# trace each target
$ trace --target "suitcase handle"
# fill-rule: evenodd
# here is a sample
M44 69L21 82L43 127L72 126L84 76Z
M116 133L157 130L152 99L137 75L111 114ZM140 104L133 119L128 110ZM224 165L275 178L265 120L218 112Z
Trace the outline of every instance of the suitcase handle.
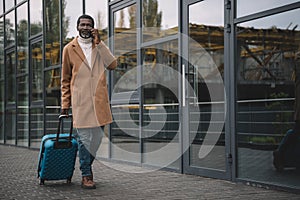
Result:
M71 118L71 124L69 138L69 142L73 141L72 140L73 123L73 119L72 114L68 114L70 115L59 115L59 122L57 131L56 142L55 142L58 146L59 140L59 136L62 123L62 120L65 118Z

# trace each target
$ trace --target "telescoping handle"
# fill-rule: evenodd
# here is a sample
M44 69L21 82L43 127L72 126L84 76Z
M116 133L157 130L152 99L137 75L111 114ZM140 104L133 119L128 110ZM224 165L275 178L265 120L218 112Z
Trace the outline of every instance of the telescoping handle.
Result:
M69 141L73 140L72 139L73 123L73 119L72 114L68 114L70 115L59 115L59 122L57 132L56 141L58 144L59 138L59 136L61 128L62 122L64 118L70 118L71 120L71 124L69 136Z

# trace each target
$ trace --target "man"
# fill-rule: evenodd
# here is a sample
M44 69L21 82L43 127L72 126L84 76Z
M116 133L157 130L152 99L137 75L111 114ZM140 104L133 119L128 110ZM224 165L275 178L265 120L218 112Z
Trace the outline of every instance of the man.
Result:
M116 68L117 64L116 59L105 45L100 39L98 30L94 28L94 19L88 15L81 15L77 21L77 31L80 34L64 47L62 61L61 88L61 106L62 110L61 114L67 115L72 103L73 125L75 129L75 136L79 145L79 154L80 168L82 176L82 187L88 189L96 189L93 179L92 164L94 160L102 139L104 126L112 122L112 119L107 88L105 72L106 69L112 70Z

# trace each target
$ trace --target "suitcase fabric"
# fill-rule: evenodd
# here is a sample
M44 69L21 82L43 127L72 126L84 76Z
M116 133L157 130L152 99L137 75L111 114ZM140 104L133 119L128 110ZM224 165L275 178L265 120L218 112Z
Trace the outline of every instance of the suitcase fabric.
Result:
M40 184L43 185L45 180L61 180L66 179L69 184L73 175L77 155L78 145L76 139L72 135L72 130L73 128L71 124L70 133L60 133L62 121L66 116L59 116L59 123L58 127L57 134L48 134L43 136L40 147L39 159L38 168L38 176L40 179Z

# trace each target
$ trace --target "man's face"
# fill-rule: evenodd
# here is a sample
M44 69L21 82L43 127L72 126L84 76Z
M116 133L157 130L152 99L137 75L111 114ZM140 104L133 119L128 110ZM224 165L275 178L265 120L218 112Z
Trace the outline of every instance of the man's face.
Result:
M93 28L92 23L93 22L89 19L82 18L82 20L81 18L78 26L77 29L79 32L79 34L81 37L86 39L92 37L91 31Z

